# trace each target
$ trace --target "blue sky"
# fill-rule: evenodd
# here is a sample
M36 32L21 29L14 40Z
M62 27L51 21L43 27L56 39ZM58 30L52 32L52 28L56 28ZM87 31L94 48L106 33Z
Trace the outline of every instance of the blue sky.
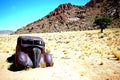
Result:
M22 27L27 25L28 24L41 18L48 14L56 8L61 4L67 3L71 3L75 5L84 5L91 0L0 0L0 30L14 30L14 31Z

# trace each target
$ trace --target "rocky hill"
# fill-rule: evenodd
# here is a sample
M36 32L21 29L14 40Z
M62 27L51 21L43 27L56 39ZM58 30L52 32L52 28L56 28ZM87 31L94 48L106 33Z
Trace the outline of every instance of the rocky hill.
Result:
M97 27L93 27L94 20L96 16L108 16L114 19L113 20L113 21L111 25L109 26L112 27L120 27L120 1L118 0L92 0L89 2L84 6L81 6L73 5L70 3L62 4L58 6L55 10L49 13L49 14L42 18L27 25L19 29L15 32L13 34L31 33L38 33L53 32L70 31L87 30L97 29L95 28Z

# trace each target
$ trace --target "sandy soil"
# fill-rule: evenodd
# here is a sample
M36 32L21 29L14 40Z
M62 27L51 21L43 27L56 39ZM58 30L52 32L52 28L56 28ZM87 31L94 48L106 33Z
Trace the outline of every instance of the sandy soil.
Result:
M46 51L53 55L54 65L53 67L39 68L25 70L17 71L13 71L9 70L11 63L9 63L5 60L9 57L15 52L16 43L17 37L20 35L0 35L0 80L120 80L120 55L120 29L108 29L103 32L105 33L97 33L99 32L98 30L88 31L82 31L70 32L52 33L48 33L28 34L21 34L24 35L37 36L41 37L45 40L46 44Z

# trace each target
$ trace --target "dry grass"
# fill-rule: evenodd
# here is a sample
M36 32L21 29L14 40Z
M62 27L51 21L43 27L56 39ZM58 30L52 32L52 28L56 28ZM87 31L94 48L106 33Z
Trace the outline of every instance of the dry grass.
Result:
M107 80L119 80L119 78L120 68L119 70L120 65L119 60L116 59L120 59L120 29L107 29L103 31L105 32L100 34L98 30L86 31L67 32L55 33L49 33L29 34L20 34L23 35L38 36L43 38L45 40L46 44L46 51L52 54L53 55L54 63L55 63L53 67L49 68L42 68L32 69L28 71L22 71L14 73L13 72L6 69L11 64L8 64L5 60L8 56L12 55L15 51L16 44L17 38L20 35L0 35L0 57L3 57L0 63L4 63L8 65L6 67L4 64L0 66L0 69L3 65L5 66L4 68L0 70L0 75L4 75L1 77L0 76L0 80L4 78L6 78L3 80L17 80L17 78L21 78L18 80L41 80L41 78L44 80L54 80ZM10 75L8 78L3 77L7 74L11 74ZM12 76L15 75L16 77L11 78L10 76ZM32 75L33 72L33 76L24 76L27 75ZM37 74L38 73L41 75L37 76ZM21 73L22 74L18 76L19 73ZM49 77L44 77L47 75ZM7 56L2 56L5 55ZM42 78L41 76L42 74Z

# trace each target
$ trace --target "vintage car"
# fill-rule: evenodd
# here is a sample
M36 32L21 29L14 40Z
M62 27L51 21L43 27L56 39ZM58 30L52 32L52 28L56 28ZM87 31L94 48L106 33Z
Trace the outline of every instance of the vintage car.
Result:
M45 43L42 38L33 36L19 36L17 40L17 44L16 48L15 59L14 61L16 68L25 67L31 67L35 68L40 67L44 67L53 66L53 62L52 55L46 52L45 51Z

